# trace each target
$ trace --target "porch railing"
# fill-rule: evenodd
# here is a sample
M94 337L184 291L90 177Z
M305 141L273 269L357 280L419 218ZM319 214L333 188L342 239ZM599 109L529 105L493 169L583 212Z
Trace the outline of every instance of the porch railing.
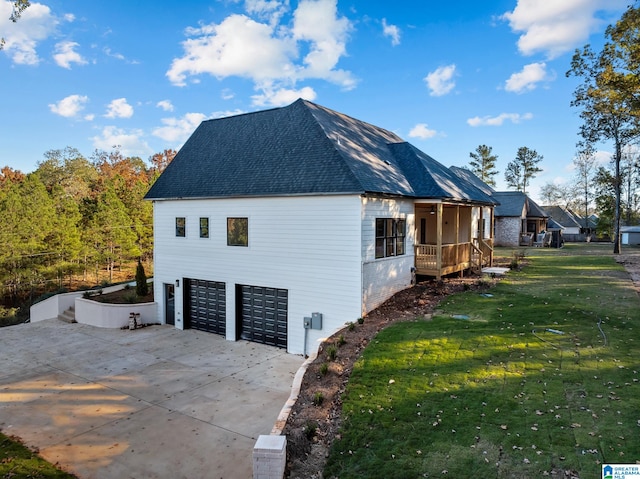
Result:
M493 249L491 245L485 240L478 241L474 239L474 241L470 242L451 244L446 244L441 246L441 259L440 268L438 268L438 246L429 244L419 244L415 246L415 265L417 273L421 274L437 276L465 270L472 267L479 268L488 264L492 261Z

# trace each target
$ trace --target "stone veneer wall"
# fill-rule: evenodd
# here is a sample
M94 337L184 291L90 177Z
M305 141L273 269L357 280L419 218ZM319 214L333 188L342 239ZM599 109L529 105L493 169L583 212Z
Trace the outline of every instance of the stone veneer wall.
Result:
M519 246L521 229L521 218L517 217L503 217L495 219L495 245L498 246L515 247Z

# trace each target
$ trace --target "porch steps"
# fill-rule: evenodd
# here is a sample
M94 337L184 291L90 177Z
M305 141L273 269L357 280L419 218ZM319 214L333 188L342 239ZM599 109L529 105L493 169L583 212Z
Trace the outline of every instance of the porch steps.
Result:
M75 318L75 310L73 306L71 306L71 307L64 311L62 314L58 315L58 319L64 322L69 323L75 323L77 322Z

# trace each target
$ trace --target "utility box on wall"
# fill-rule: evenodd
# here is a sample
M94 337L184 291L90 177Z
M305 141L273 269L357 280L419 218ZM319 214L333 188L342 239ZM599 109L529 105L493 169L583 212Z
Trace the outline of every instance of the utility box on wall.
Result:
M311 322L311 329L321 330L322 328L322 314L320 313L314 312L316 313L312 313Z

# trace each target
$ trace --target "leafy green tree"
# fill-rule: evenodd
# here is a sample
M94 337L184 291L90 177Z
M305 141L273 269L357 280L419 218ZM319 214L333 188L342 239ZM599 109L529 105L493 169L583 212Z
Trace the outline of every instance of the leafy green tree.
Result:
M44 186L36 174L29 174L23 181L12 183L0 198L0 223L3 227L0 237L3 246L0 250L0 262L2 269L2 278L6 289L13 298L17 297L21 291L26 290L37 277L40 282L39 274L44 266L55 253L50 248L46 240L54 231L55 207Z
M71 287L71 275L79 270L78 266L82 248L80 225L81 221L81 215L76 200L64 193L63 187L57 186L52 193L52 198L55 210L54 227L50 235L46 240L51 250L57 252L57 261L55 265L55 269L58 282L58 287L61 288L63 279L65 274L69 274L69 286Z
M115 193L113 186L109 185L98 201L96 210L88 227L89 238L93 241L98 254L97 259L106 266L109 273L109 281L113 282L113 273L116 263L124 259L131 259L140 255L140 251L136 244L136 236L132 229L132 223L125 206Z
M490 186L495 187L496 183L494 177L499 173L495 166L498 156L492 153L492 147L483 144L478 146L474 152L470 152L471 159L469 163L472 172L485 183Z
M631 6L615 24L608 27L605 36L607 40L601 52L595 53L588 44L575 52L567 76L579 77L583 82L574 90L574 98L570 105L581 108L580 115L583 122L580 128L580 133L586 144L593 145L603 141L612 141L614 148L614 170L615 210L613 226L614 255L621 251L620 235L622 174L621 165L623 147L629 143L638 133L638 119L640 115L640 85L639 74L640 14L637 7Z
M535 177L538 173L542 171L537 165L544 157L536 152L538 151L524 147L520 147L517 152L516 157L513 161L509 162L505 171L505 180L508 186L526 194L526 187L530 184L530 180Z

